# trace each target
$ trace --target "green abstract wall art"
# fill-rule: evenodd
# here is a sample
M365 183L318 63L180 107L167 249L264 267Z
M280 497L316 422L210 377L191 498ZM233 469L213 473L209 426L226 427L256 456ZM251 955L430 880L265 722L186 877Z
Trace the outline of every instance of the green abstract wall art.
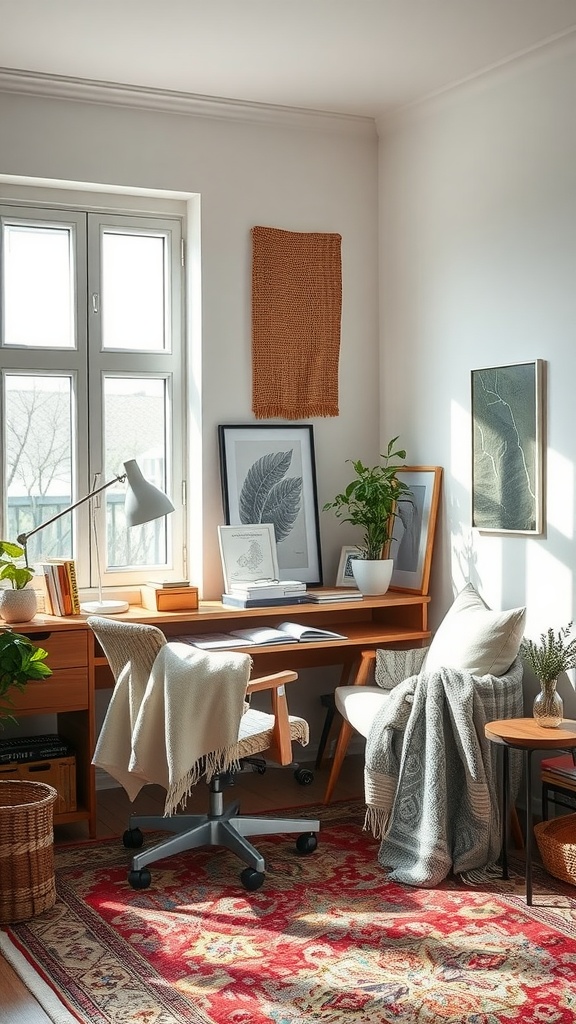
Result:
M472 370L471 375L472 394L471 398L473 438L472 525L481 531L502 533L541 534L543 530L543 505L542 490L543 468L543 388L544 366L543 359L529 362Z

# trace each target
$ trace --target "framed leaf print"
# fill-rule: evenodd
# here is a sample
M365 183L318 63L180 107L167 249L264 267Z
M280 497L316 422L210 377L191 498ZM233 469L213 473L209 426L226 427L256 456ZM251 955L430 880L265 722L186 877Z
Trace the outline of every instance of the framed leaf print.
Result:
M226 524L233 525L273 524L276 539L279 579L297 579L311 586L322 584L321 558L313 431L312 425L219 425L218 430L223 506Z

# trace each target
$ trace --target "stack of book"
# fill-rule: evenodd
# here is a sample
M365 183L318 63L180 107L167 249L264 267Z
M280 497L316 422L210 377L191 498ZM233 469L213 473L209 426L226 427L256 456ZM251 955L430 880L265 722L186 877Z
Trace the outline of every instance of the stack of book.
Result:
M48 614L59 616L67 616L80 614L80 603L77 583L75 563L73 559L51 559L38 564L37 571L44 578L45 596L45 606Z
M287 605L304 603L308 601L308 597L305 583L298 581L256 580L258 581L239 581L231 586L229 592L222 595L222 603L227 606L239 608L250 608Z
M308 597L309 601L320 604L327 604L362 600L363 596L361 592L357 589L336 588L332 589L325 588L320 590L309 592Z
M0 765L10 763L23 763L33 761L51 760L55 758L69 755L73 751L69 743L57 734L46 734L30 737L15 737L8 739L0 739Z
M555 777L560 785L576 786L576 764L573 755L571 753L551 758L546 758L541 761L541 770L551 776Z

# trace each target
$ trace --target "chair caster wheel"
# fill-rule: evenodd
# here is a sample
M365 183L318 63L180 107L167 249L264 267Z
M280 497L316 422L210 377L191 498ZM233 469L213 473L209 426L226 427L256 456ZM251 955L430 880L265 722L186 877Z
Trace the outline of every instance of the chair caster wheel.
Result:
M240 877L241 882L245 889L249 891L255 891L261 887L265 879L265 874L249 867L247 867L241 872Z
M296 841L296 848L299 854L306 855L311 853L316 850L318 843L317 838L315 833L311 832L300 835Z
M125 848L139 848L143 845L144 839L142 832L139 828L130 828L124 831L122 839Z
M294 776L297 782L301 785L308 785L312 783L314 779L314 773L308 769L304 768L297 768L294 773Z
M139 870L131 870L128 875L128 881L131 888L138 890L147 889L151 883L151 875L147 867Z

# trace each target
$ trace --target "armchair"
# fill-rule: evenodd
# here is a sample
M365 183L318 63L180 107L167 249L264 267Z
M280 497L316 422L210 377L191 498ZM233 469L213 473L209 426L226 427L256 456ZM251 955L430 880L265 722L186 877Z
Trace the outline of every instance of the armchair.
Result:
M122 783L132 801L145 783L160 783L167 791L164 815L132 815L122 840L127 848L140 848L144 842L141 827L174 833L133 857L128 882L134 889L147 889L152 879L147 865L174 854L204 846L221 846L233 851L246 865L239 878L246 889L257 890L265 880L265 861L246 836L299 833L295 848L303 855L314 851L320 826L318 820L244 816L239 814L239 800L224 807L223 792L244 759L266 752L268 758L282 765L292 764L292 742L308 743L308 725L303 719L289 715L285 687L298 676L290 670L250 681L251 658L236 652L201 652L183 643L168 643L160 630L153 626L92 617L87 620L110 664L116 683L92 761ZM177 808L184 805L193 786L204 776L209 788L209 806L207 814L177 813ZM261 712L248 706L252 692L270 692L271 713Z

